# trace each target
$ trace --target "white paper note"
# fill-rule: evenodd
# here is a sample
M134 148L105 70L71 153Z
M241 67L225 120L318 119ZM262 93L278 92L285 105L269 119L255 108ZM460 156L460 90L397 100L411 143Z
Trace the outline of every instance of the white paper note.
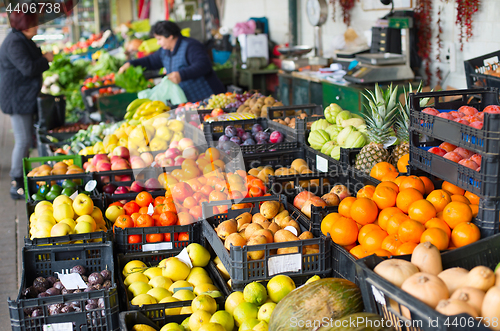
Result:
M73 323L71 322L67 322L63 323L59 323L47 324L43 325L43 331L73 331Z
M193 268L193 266L191 260L187 251L187 247L185 247L176 257L183 262L192 268Z
M159 243L155 243L147 244L142 245L142 248L143 252L153 251L168 250L172 249L173 248L173 244L170 242L163 242Z
M275 256L269 257L268 262L268 266L269 276L271 276L282 273L289 272L299 272L302 268L302 253L297 253L295 254L285 255L279 256Z
M80 274L76 273L66 274L57 273L59 279L66 289L71 290L81 289L85 289L88 287L87 286L81 277Z
M74 200L77 196L78 195L78 191L75 191L69 198L73 200L74 202Z
M85 186L85 191L90 192L97 186L97 181L95 180L90 180Z
M283 229L286 230L287 230L292 233L296 236L298 236L298 233L296 228L292 226L287 226Z
M154 214L154 208L153 204L149 203L151 204L148 206L148 210L147 213L150 217L151 216Z
M324 172L328 172L328 161L324 158L318 155L316 155L316 167L318 171Z

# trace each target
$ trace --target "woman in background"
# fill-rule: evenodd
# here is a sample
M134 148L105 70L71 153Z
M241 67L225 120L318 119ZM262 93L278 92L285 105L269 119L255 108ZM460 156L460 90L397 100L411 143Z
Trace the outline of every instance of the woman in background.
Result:
M38 18L36 14L26 14L13 12L9 17L12 29L6 37L0 47L0 107L3 113L10 115L11 122L15 140L15 144L12 153L10 176L12 180L10 194L13 199L24 199L23 166L23 158L29 156L29 149L32 143L33 119L37 109L37 97L42 87L42 73L49 68L49 63L54 58L52 53L42 54L41 49L31 40L37 33Z

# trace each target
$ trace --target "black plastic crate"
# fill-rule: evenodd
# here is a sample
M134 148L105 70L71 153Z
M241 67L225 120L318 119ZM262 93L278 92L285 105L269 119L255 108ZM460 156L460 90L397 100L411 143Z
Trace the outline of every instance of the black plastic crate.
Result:
M496 198L500 197L500 154L496 155L483 155L482 159L480 172L466 167L438 155L433 154L428 151L431 147L439 146L441 142L437 140L428 142L418 142L418 135L412 134L413 138L410 148L410 153L409 166L419 169L451 183L484 198Z
M348 171L348 168L343 165L340 160L336 160L327 155L320 152L307 145L307 143L302 146L304 147L306 160L311 170L316 171L323 172L327 172L333 175L346 172ZM308 133L306 133L306 140L307 142Z
M191 306L192 300L167 303L161 303L145 305L141 307L131 304L128 292L125 286L123 277L120 275L118 280L119 290L125 294L120 297L121 310L137 310L143 313L154 322L163 320L165 316L165 309L181 307ZM119 254L117 257L117 273L122 270L126 263L133 260L139 260L143 262L148 266L156 266L164 259L178 255L182 250L172 250L172 251L157 253L149 252L125 254L127 255ZM211 260L205 268L214 284L220 291L222 296L216 299L216 300L220 308L224 306L225 299L231 292L227 284L213 262Z
M124 311L119 314L119 325L121 331L132 331L133 326L137 324L144 324L149 326L158 331L166 324L174 322L180 324L183 322L185 318L189 317L191 315L183 315L171 316L165 315L162 320L154 321L146 316L143 312L139 311Z
M112 243L90 244L73 246L23 247L23 274L19 293L17 299L8 301L12 330L35 331L41 330L45 324L73 322L73 331L88 330L102 331L119 329L118 318L119 313L118 296L114 275L115 271L114 267ZM106 269L111 271L113 286L108 290L98 290L87 292L66 294L44 298L22 299L22 290L38 276L54 276L56 272L66 272L76 265L84 265L88 274ZM82 303L82 311L63 314L49 315L48 307L53 304L71 302L75 301ZM84 307L88 299L104 299L104 307L86 311ZM41 317L27 317L23 309L41 307L43 312Z
M272 107L268 108L268 118L270 122L276 119L281 119L283 120L288 117L295 118L295 128L292 128L279 123L276 123L278 129L286 134L294 137L298 142L304 143L305 139L304 135L307 128L307 122L313 122L320 118L324 118L323 108L322 105L310 104L305 105L298 105L286 106ZM304 118L299 116L299 112L308 115ZM293 112L293 115L288 115L286 114Z
M466 74L467 85L469 89L480 87L495 87L500 88L500 77L494 76L486 73L487 70L496 70L500 67L499 61L500 55L500 51L497 51L464 61L465 72Z
M484 116L484 124L482 129L478 129L449 120L421 112L422 108L419 103L422 99L429 98L433 108L446 111L455 110L465 105L471 106L481 111L488 105L499 105L499 96L497 88L482 88L478 89L434 92L411 94L410 99L411 110L410 119L410 129L430 137L442 140L450 143L484 155L500 155L500 114L492 114L486 113ZM459 99L452 101L441 101L446 97L455 97Z
M214 109L198 109L194 110L184 110L179 114L184 115L184 120L187 122L193 121L197 122L199 119L199 123L204 123L205 121L205 117L206 115L210 115ZM221 108L224 113L233 113L237 111L237 108Z
M43 183L48 183L51 187L53 183L54 184L62 185L63 180L71 180L76 183L78 188L77 191L84 190L85 185L90 181L93 180L93 175L90 173L76 173L78 174L73 174L55 175L39 177L26 177L26 183L25 188L27 189L25 193L27 202L36 202L32 199L32 195L35 194ZM90 192L90 196L96 198L100 195L98 189L94 189Z
M155 252L176 249L180 249L188 245L193 242L200 242L201 238L201 223L197 222L189 225L182 225L143 227L138 227L121 229L117 227L114 231L115 244L117 253L121 254L148 252L154 251ZM147 242L147 235L150 234L158 234L157 233L170 234L170 241L151 243ZM131 235L141 235L141 243L129 243L127 238ZM189 240L178 240L178 234L186 232L189 236Z
M266 196L262 197L243 199L240 203L254 203L254 208L233 210L229 209L227 213L215 215L202 220L203 228L203 234L213 251L220 259L230 274L232 287L235 290L243 289L246 284L255 281L260 281L272 278L276 274L285 274L291 276L323 274L331 270L331 251L330 246L331 240L327 238L317 238L281 243L274 243L240 247L232 247L231 251L227 251L214 229L220 222L236 217L244 212L257 213L259 203L265 201L281 201L287 210L292 214L294 210L284 196ZM279 255L272 255L271 251L281 248L289 247L298 247L299 253ZM232 204L231 200L203 203L204 214L215 206ZM261 260L249 260L246 252L264 250L266 256ZM319 245L319 254L302 255L303 248L310 245ZM303 215L294 215L302 231L310 231ZM270 268L274 263L280 263L285 260L290 261L295 258L295 263L289 263L282 268L277 268L273 270L274 266Z
M376 265L384 260L380 257L373 255L356 261L356 269L359 279L359 285L362 292L365 309L369 312L376 313L395 323L403 322L412 323L402 315L402 305L410 311L411 319L420 321L417 327L404 327L400 330L446 331L453 330L491 330L483 326L477 319L472 327L463 323L473 319L470 315L464 314L449 316L442 315L430 307L373 272ZM500 259L500 234L491 237L460 248L445 252L441 255L443 268L461 267L469 270L478 265L484 265L494 270ZM409 260L411 255L393 257ZM458 325L453 326L453 321L458 321ZM431 326L429 320L437 322ZM450 325L445 325L446 321Z
M244 155L243 160L244 166L247 171L253 168L256 168L260 166L270 166L274 168L289 167L294 160L300 158L305 160L305 153L302 144L297 144L297 148L292 148L292 149L261 152L253 154L248 154ZM240 168L243 166L239 164Z
M93 204L101 210L103 215L103 219L106 224L108 231L101 231L79 234L72 234L64 236L55 237L37 238L30 239L30 216L34 211L35 207L38 202L34 203L28 202L26 205L28 219L27 224L27 231L28 235L24 239L26 246L35 246L58 245L64 245L68 244L73 245L77 242L85 244L96 243L100 243L113 240L112 224L104 217L105 211L102 197L98 198L92 198Z
M104 85L100 87L93 88L89 88L84 90L81 89L81 94L85 108L87 111L92 112L97 111L97 101L93 99L95 98L93 96L97 94L98 97L99 95L99 90L102 89L106 89L110 87L114 89L122 89L116 85L112 84L113 85Z

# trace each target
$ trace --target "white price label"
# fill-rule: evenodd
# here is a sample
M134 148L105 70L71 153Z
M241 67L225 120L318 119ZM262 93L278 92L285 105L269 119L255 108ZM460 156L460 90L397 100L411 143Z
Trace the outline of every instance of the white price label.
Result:
M386 148L386 149L391 146L397 141L397 137L392 136L388 138L384 144L384 148Z
M88 287L87 286L81 277L80 274L76 273L66 274L57 273L59 279L66 289L71 290L81 289L85 289Z
M93 107L93 105L94 105L92 96L88 96L86 97L88 105L91 107Z
M148 210L147 213L150 217L151 216L154 214L154 208L153 204L149 203L151 204L148 206Z
M176 257L183 262L188 265L192 268L193 268L192 262L189 255L187 251L187 247L185 247Z
M69 198L73 200L77 197L78 193L78 191L75 191Z
M298 233L296 228L292 226L287 226L283 229L286 230L292 233L296 236L298 236Z
M385 297L384 294L373 285L371 285L372 290L375 301L383 305L386 305Z
M47 324L43 325L43 331L73 331L73 323L71 322L67 322L63 323L59 323Z
M173 244L170 242L161 242L163 243L158 243L144 244L142 247L143 252L156 251L165 250L169 250L173 248Z
M95 189L95 188L97 185L97 181L95 180L90 180L85 186L85 191L90 192Z
M302 268L302 253L293 254L278 256L273 256L269 258L268 263L269 276L271 276L282 273L289 272L299 272Z
M328 160L318 155L316 155L316 169L319 171L324 172L328 172Z

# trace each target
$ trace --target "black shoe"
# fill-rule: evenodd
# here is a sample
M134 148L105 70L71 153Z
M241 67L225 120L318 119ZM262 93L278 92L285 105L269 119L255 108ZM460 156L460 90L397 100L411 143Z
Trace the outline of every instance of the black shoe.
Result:
M16 179L11 182L10 194L12 199L15 200L21 200L25 199L24 184L23 178L19 179Z

